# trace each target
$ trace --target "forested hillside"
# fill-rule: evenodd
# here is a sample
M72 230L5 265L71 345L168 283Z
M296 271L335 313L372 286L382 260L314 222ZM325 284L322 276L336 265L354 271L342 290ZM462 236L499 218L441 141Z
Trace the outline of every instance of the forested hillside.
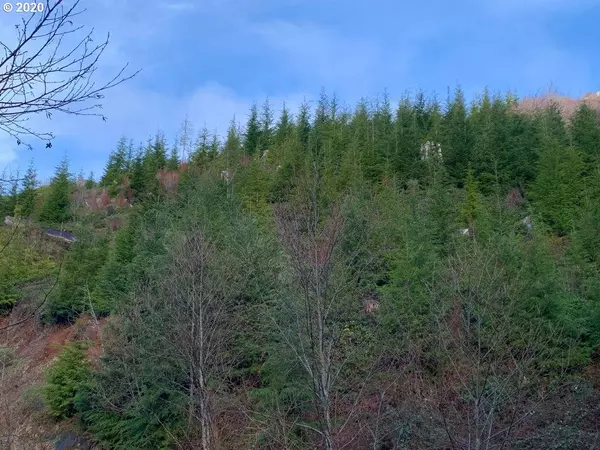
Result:
M584 101L568 117L551 101L536 109L518 107L520 101L512 95L491 95L487 91L470 104L458 88L446 102L420 93L394 104L384 95L349 108L323 90L316 105L304 103L297 112L266 101L253 107L242 125L233 120L224 139L185 120L174 147L162 133L142 146L123 136L110 156L101 177L73 175L65 159L48 186L38 187L34 162L22 180L4 184L0 208L13 224L3 228L0 243L0 310L6 316L0 327L7 339L29 320L41 327L70 327L84 316L100 327L98 337L77 332L47 369L44 383L34 391L44 413L104 449L455 449L600 449L600 115ZM39 235L39 226L68 231L78 239L70 244ZM3 373L20 368L11 352L11 362L2 364Z

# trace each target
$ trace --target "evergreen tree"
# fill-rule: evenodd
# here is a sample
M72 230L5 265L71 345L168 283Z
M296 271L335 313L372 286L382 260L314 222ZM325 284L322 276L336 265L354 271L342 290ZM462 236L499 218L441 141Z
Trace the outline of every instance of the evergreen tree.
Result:
M139 239L139 234L141 231L141 220L139 214L135 212L130 216L128 223L116 233L115 244L108 258L107 263L103 266L95 289L93 295L96 313L103 314L109 314L113 309L135 286L135 281L131 275L132 269L131 265L136 255L135 251L135 247Z
M461 89L457 88L455 91L454 97L450 102L446 113L443 119L444 136L445 138L442 145L443 151L444 162L449 173L456 183L460 184L465 178L468 164L471 159L472 143L472 136L466 110L464 95Z
M153 152L152 157L155 170L157 171L166 167L167 161L167 157L166 144L164 134L158 133L155 138L153 146Z
M194 150L191 156L190 160L193 165L200 167L204 167L204 166L208 160L208 155L210 147L210 134L207 128L203 127L199 132L194 145Z
M230 168L230 164L232 164L237 158L241 152L242 148L242 145L236 122L234 117L231 122L229 126L226 139L223 148L223 153L226 160L227 168Z
M262 126L260 134L260 140L259 147L261 156L265 150L269 149L272 143L273 137L273 124L274 120L273 118L273 114L268 98L264 102L261 113L260 122Z
M9 215L14 216L18 203L19 191L19 187L20 171L17 169L14 180L10 181L10 188L7 197L5 208L8 214Z
M377 181L381 181L381 174L391 175L392 161L394 150L394 127L391 108L387 94L385 92L382 101L377 103L373 118L374 140L374 158L371 167L372 172L370 176Z
M496 149L493 140L492 101L486 88L482 97L478 102L474 104L469 118L473 135L472 167L475 175L483 192L488 194L491 190L495 179L495 170L497 159L494 153Z
M284 144L291 135L293 130L293 125L290 116L289 111L284 101L280 118L275 128L275 134L274 139L276 144L280 146Z
M127 173L128 160L130 151L129 144L126 138L123 135L118 142L117 147L110 155L103 175L100 181L100 185L109 187L109 191L111 195L115 195L123 181Z
M144 149L140 143L137 153L134 158L132 163L131 176L131 183L130 185L136 197L141 197L145 191L146 185L146 180L144 170Z
M43 388L44 400L50 414L58 419L64 419L72 417L76 413L75 400L83 385L91 379L91 372L89 362L87 358L88 342L84 341L70 341L62 350L58 358L49 369L46 374L46 383Z
M464 186L465 199L462 206L461 211L462 218L473 234L476 232L476 223L481 214L482 206L477 182L475 179L473 170L469 165L467 172L466 180Z
M305 100L300 106L297 123L297 136L300 146L302 153L306 153L309 148L309 142L311 130L310 119L310 109L308 104Z
M584 165L582 157L579 151L572 147L560 147L556 142L547 141L547 145L540 156L537 176L531 187L531 196L538 211L544 220L559 234L565 234L571 230L584 190L584 182L583 175Z
M571 120L570 128L573 144L577 149L581 151L585 158L587 163L591 165L600 163L600 125L597 112L588 106L587 103L582 103L573 116Z
M413 177L416 165L419 160L420 141L419 132L415 110L412 105L409 98L405 97L400 102L396 111L395 126L394 152L392 158L392 167L402 180L406 180Z
M73 185L69 171L69 166L68 161L65 157L61 162L57 168L54 176L50 184L48 198L42 206L39 217L43 223L52 224L61 224L70 220L71 216L71 194Z
M215 131L212 136L209 147L208 152L208 160L211 161L215 159L219 153L221 148L221 143L218 136Z
M261 140L261 125L259 120L258 111L256 104L254 103L251 108L248 121L247 120L246 130L244 136L244 141L243 146L244 150L247 155L254 155L259 149L260 144Z
M23 217L31 217L35 211L37 192L37 174L32 160L22 182L22 190L19 197L20 215Z

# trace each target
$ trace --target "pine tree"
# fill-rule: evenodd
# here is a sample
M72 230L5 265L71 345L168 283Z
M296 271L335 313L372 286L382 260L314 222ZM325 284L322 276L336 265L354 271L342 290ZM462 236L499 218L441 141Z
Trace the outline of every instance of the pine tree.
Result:
M293 125L290 116L289 111L286 106L285 102L284 102L280 118L275 128L275 133L274 140L276 144L280 146L284 144L291 135L293 130Z
M103 175L100 181L100 185L109 187L109 191L111 195L115 195L119 187L122 183L127 173L128 160L130 151L129 144L123 135L118 142L117 147L110 155Z
M18 204L19 184L20 172L17 168L15 179L11 182L11 186L8 194L8 198L6 204L6 208L9 214L10 215L14 215Z
M382 101L377 103L373 117L374 138L374 159L371 165L373 173L370 175L374 180L381 181L381 175L391 176L392 160L394 149L394 127L391 108L387 93L384 93Z
M87 358L88 342L84 341L70 341L62 350L58 358L46 373L46 383L43 388L44 400L50 414L58 419L63 419L72 417L76 412L75 403L75 399L83 384L91 380L91 374L89 362Z
M212 136L208 151L208 160L211 161L215 159L219 153L221 148L221 143L219 137L215 132Z
M260 140L259 147L261 156L265 150L269 149L272 143L273 137L273 124L274 120L273 118L273 114L268 98L264 102L263 106L260 119L261 126Z
M194 150L190 158L190 162L194 165L198 167L204 167L204 166L208 160L208 155L210 144L210 134L208 130L205 125L199 132L194 145Z
M465 179L468 164L471 159L472 145L472 136L466 110L464 95L461 89L457 88L455 91L454 97L450 102L446 113L443 119L443 123L445 142L442 143L444 162L448 172L455 182L459 184Z
M400 102L396 111L395 128L394 151L392 157L392 167L402 180L407 180L414 177L415 168L419 160L420 139L415 110L411 104L409 97L405 97Z
M582 152L588 164L592 165L600 163L600 124L597 112L591 108L586 103L582 103L573 116L571 120L570 129L573 145Z
M226 160L227 168L230 168L230 164L238 157L242 149L242 145L236 122L234 117L231 122L229 126L226 139L223 148L223 153Z
M494 151L496 150L493 141L492 102L486 88L481 99L476 103L473 106L469 119L473 133L473 141L472 164L475 176L478 180L483 193L489 193L493 186L495 178L495 169L497 160Z
M18 202L20 207L20 215L27 218L32 216L35 210L37 193L37 174L32 160L24 177L22 184L22 190L20 194Z
M153 163L155 166L156 171L165 168L167 161L167 156L165 139L164 134L158 133L155 138L153 146Z
M300 146L300 150L304 153L308 152L309 146L309 141L311 132L310 117L310 109L308 103L305 101L301 104L298 116L297 125L297 136Z
M578 150L572 147L563 147L552 141L547 141L546 145L540 156L537 176L531 187L531 196L537 210L545 221L560 235L566 234L572 229L584 188L583 172L584 168L583 158Z
M461 212L462 218L473 234L475 234L477 221L481 215L482 205L477 182L475 179L473 170L469 165L467 172L466 180L464 184L465 199L461 208Z
M71 193L73 185L71 179L71 175L69 172L69 165L68 161L65 157L58 166L49 187L50 192L46 201L42 206L39 217L42 222L48 224L61 224L70 220L71 216Z
M244 150L247 155L254 155L259 149L260 144L261 140L261 126L258 115L258 110L256 104L254 103L251 108L248 121L247 120L246 130L244 136L244 142L243 146Z
M131 174L131 183L130 185L136 197L141 197L145 191L146 185L146 181L144 171L144 150L141 143L134 158L132 163Z

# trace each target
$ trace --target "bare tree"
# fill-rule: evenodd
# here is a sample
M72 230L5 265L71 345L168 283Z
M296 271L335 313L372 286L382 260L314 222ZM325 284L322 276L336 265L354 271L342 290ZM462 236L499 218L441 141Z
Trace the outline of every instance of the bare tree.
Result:
M298 421L297 425L310 429L320 436L325 449L344 448L342 441L353 440L341 438L344 431L352 433L357 430L348 430L351 419L357 409L366 381L362 380L352 399L341 398L337 394L342 381L343 373L352 351L352 345L344 340L344 329L351 320L359 317L362 304L356 290L356 275L352 270L351 259L344 255L342 249L345 221L338 205L334 205L327 215L320 205L318 171L315 167L312 179L305 191L307 198L298 206L279 205L275 212L279 236L287 254L289 271L282 274L286 288L282 295L280 318L276 322L283 341L306 375L311 389L317 416L318 427Z
M136 296L137 311L144 311L132 321L148 343L138 348L143 351L149 363L159 365L169 361L170 366L177 369L178 375L170 380L175 391L187 392L187 422L178 441L179 448L199 448L209 450L217 448L218 438L217 433L215 392L225 379L231 360L230 344L234 334L233 302L237 288L235 263L200 230L190 228L174 236L170 248L169 264L164 277L153 281Z
M99 112L104 91L120 84L136 75L139 71L126 76L127 64L106 82L97 84L95 74L101 57L109 42L109 36L98 44L92 39L93 29L86 33L83 25L75 25L74 21L86 10L78 8L81 0L74 0L67 6L63 0L51 0L45 3L41 13L30 14L15 25L16 38L14 43L0 42L0 84L0 130L15 138L18 144L30 145L21 140L29 135L47 141L46 147L51 148L52 133L35 129L27 123L31 115L44 114L49 119L57 112L80 116L96 116L106 120L105 116Z
M447 436L452 449L486 450L510 448L519 425L547 398L535 385L541 374L537 364L550 344L552 339L547 330L533 321L523 323L518 314L519 291L513 280L509 279L495 253L483 250L474 245L469 251L457 253L450 261L449 284L454 302L453 311L439 328L449 358L446 376L440 376L444 383L440 385L440 411ZM535 391L537 395L532 402L532 395Z

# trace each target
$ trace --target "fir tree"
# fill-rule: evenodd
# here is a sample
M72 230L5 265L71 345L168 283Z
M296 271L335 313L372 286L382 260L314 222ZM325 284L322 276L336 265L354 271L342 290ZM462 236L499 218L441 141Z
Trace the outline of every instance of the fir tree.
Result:
M544 220L559 234L565 234L572 229L574 219L584 191L584 180L582 176L584 168L583 160L579 151L572 147L563 148L555 142L548 141L540 157L537 176L531 187L531 196L538 211Z
M43 223L52 224L61 224L70 220L71 216L71 194L72 188L71 175L69 171L68 159L64 158L56 169L56 172L50 184L48 197L41 209L39 217Z
M445 142L442 143L444 162L451 177L459 184L464 180L466 175L468 162L470 161L472 148L472 136L466 110L464 95L461 89L457 88L455 92L454 97L450 102L446 113L443 120Z
M19 200L20 210L21 217L31 217L35 211L37 192L37 174L32 160L25 174L22 185L22 189Z
M208 157L209 161L211 161L215 159L219 153L221 148L221 143L218 136L217 135L215 131L212 136L208 151Z
M291 135L293 130L293 125L291 121L290 115L285 102L284 102L280 118L275 128L275 143L280 146L284 144Z
M252 155L256 153L259 149L260 144L261 140L261 126L258 115L258 110L256 104L253 104L251 108L248 121L246 126L246 130L244 136L244 145L243 143L244 150L247 155Z
M297 125L297 136L300 146L301 150L305 153L309 148L309 142L311 130L310 119L310 109L308 103L305 101L301 104L298 116Z
M19 190L19 184L20 172L17 168L15 179L11 182L6 205L6 209L9 215L14 215L18 204Z
M395 128L394 151L392 157L392 166L401 179L406 180L413 177L416 165L419 160L420 139L419 135L420 133L417 124L416 112L411 103L409 98L405 97L400 102L396 111Z
M203 127L199 132L194 145L194 150L191 156L190 160L193 165L200 167L204 167L208 159L208 155L210 144L210 134L207 128Z
M268 98L264 102L261 114L260 121L261 125L260 140L259 149L261 154L271 146L273 137L273 114Z
M242 145L236 122L235 123L235 116L230 123L228 130L226 139L223 148L223 153L225 157L226 161L227 167L230 168L230 164L238 157L242 149Z
M118 142L117 147L110 155L103 175L100 181L101 185L109 187L111 195L115 195L127 172L128 160L130 151L129 144L123 135Z
M572 142L575 147L580 150L585 157L587 163L591 165L600 163L600 125L598 115L596 111L589 107L586 103L582 103L573 116L571 120L570 129L572 138Z

